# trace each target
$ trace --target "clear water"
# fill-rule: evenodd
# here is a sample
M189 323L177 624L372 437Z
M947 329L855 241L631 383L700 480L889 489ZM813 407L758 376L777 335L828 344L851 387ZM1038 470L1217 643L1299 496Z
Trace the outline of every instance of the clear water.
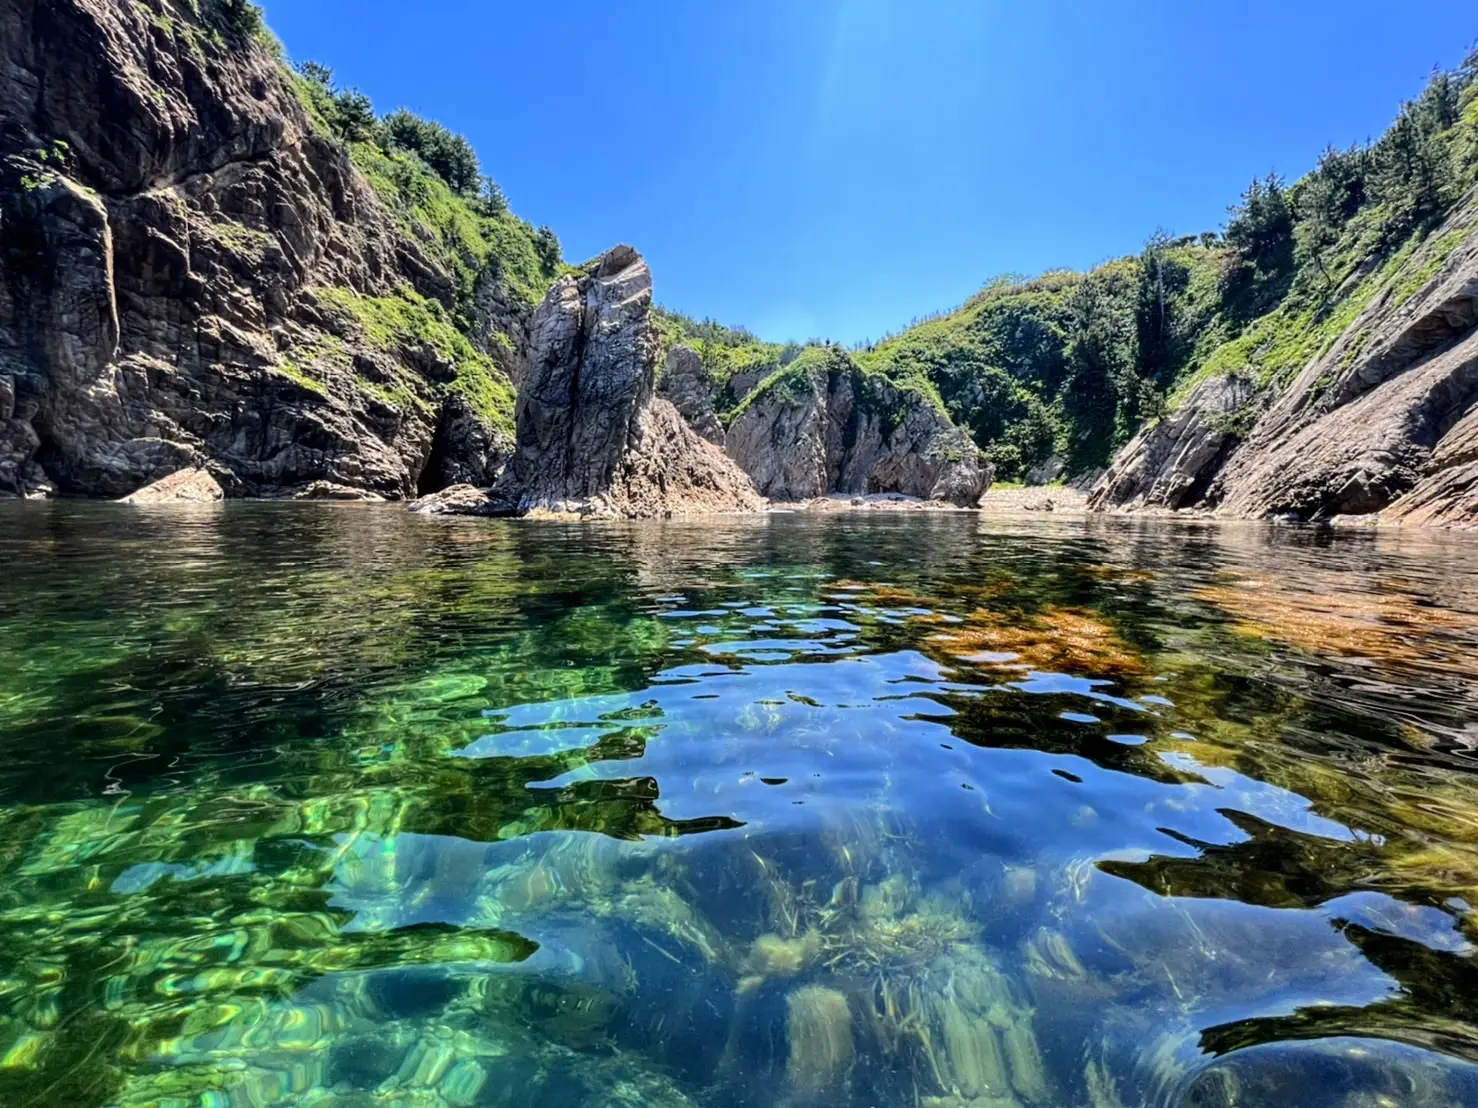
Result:
M235 505L197 511L9 504L0 521L0 1105L801 1106L1461 1105L1478 1103L1478 977L1473 963L1478 886L1478 544L1472 540L1149 522L877 515L616 526L427 521L390 508Z

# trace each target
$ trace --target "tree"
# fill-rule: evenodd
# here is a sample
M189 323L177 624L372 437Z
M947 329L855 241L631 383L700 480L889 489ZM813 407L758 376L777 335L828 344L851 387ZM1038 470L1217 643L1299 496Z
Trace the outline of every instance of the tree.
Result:
M1296 216L1295 235L1295 262L1301 270L1311 264L1319 271L1327 291L1332 291L1335 285L1329 266L1332 255L1350 221L1365 203L1367 195L1367 153L1357 148L1343 153L1330 146L1323 153L1315 170L1297 186L1292 195L1292 206Z
M1407 103L1391 128L1372 149L1372 182L1374 194L1384 210L1383 232L1387 245L1394 245L1409 234L1440 221L1456 198L1458 191L1450 148L1452 132L1461 117L1462 80L1437 72L1419 100Z
M541 226L535 234L534 245L542 266L546 273L554 274L559 268L562 261L562 252L560 243L555 232L549 226Z
M424 119L405 109L399 109L384 117L385 132L391 144L414 153L454 191L464 195L476 193L484 180L476 153L464 137L453 133L441 124Z
M1245 322L1262 314L1278 302L1287 291L1295 272L1294 247L1294 216L1282 181L1275 173L1252 182L1237 205L1230 209L1225 241L1229 251L1222 275L1223 305L1231 319Z
M334 72L330 67L314 61L309 60L296 65L297 72L307 80L330 92L334 86Z
M1076 438L1067 445L1070 468L1083 469L1105 464L1114 447L1129 437L1140 424L1143 393L1137 367L1139 358L1137 316L1139 273L1113 267L1087 275L1073 287L1066 298L1070 317L1066 350L1069 376L1059 397L1070 426L1080 429Z
M505 193L497 182L490 177L482 176L480 185L479 196L484 212L491 215L499 215L508 211L508 204Z
M1190 267L1165 231L1157 231L1146 244L1139 258L1140 274L1136 318L1139 375L1152 383L1152 387L1167 387L1183 366L1190 353L1192 323L1188 325L1181 302L1190 280Z
M262 31L264 26L262 9L248 0L218 0L217 10L221 22L226 30L240 40L250 39Z
M371 100L368 96L356 90L346 90L332 94L333 113L330 123L336 133L347 142L366 142L375 136L376 118Z

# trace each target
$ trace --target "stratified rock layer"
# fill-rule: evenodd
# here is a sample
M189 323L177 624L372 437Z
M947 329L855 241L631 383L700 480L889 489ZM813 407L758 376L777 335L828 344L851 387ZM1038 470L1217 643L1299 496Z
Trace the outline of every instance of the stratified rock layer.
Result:
M1217 375L1199 383L1175 410L1143 430L1122 450L1089 498L1090 507L1153 508L1177 509L1193 505L1202 498L1236 443L1236 422L1255 400L1256 383L1243 375Z

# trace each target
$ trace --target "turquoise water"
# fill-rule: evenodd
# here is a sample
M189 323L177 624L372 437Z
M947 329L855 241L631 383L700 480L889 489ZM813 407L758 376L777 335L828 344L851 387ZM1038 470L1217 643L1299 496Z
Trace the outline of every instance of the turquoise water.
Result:
M589 526L417 519L394 507L247 505L156 512L79 503L0 508L0 1105L973 1106L1457 1105L1478 1103L1478 993L1471 904L1478 901L1478 544L1453 538L1116 520L1010 522L966 515L886 514Z

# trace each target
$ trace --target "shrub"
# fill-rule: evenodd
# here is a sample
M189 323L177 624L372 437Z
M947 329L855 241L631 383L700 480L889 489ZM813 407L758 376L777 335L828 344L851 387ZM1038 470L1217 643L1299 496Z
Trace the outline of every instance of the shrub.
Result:
M541 265L546 272L553 273L559 269L562 261L562 252L560 243L554 231L549 226L542 226L536 232L534 238L534 246L540 260Z
M263 32L265 25L261 8L247 0L218 0L217 13L224 29L239 40L249 40Z

